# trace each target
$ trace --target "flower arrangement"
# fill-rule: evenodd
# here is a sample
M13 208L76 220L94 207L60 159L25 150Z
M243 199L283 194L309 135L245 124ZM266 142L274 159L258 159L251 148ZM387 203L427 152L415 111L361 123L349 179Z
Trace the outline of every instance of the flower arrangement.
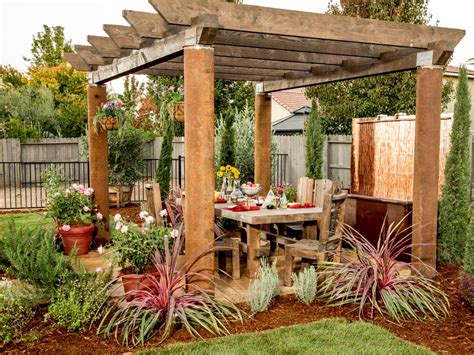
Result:
M111 230L115 249L117 252L117 263L125 273L129 273L142 274L147 272L153 261L153 256L155 248L161 251L165 250L165 237L170 235L169 241L170 247L174 239L177 235L177 230L172 229L157 225L155 218L149 215L147 211L142 211L139 216L143 221L142 226L126 221L119 213L114 216L113 224Z
M122 102L119 100L113 100L102 103L93 120L94 128L99 123L103 129L114 130L123 127L127 118L127 112L123 106Z
M239 179L240 176L240 172L237 168L230 165L226 165L228 166L221 166L217 172L216 174L218 178L226 178L227 182L230 184L233 179Z
M63 190L59 189L49 196L47 201L48 209L47 215L53 218L57 227L64 231L70 231L72 226L81 226L90 225L94 223L102 223L104 217L97 209L92 200L94 190L91 188L86 188L80 184L73 184L72 186Z

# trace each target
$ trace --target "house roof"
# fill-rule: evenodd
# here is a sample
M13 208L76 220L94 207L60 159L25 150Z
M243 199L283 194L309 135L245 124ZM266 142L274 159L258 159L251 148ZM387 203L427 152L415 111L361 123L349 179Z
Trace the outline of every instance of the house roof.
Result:
M445 76L452 76L457 77L459 74L459 67L453 66L448 66L445 71ZM468 68L467 72L468 78L474 78L474 70L469 70Z
M297 89L293 89L284 91L276 92L272 94L272 99L279 104L285 108L288 112L293 113L304 106L311 106L311 101L305 97L304 90L302 87Z
M307 116L311 111L311 108L308 106L304 106L297 110L291 115L276 121L272 125L272 130L276 133L292 133L303 132L304 128L304 123Z

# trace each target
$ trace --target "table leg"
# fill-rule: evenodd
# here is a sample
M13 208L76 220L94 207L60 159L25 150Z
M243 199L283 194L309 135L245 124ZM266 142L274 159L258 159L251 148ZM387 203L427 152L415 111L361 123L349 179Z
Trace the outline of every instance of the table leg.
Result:
M248 247L247 262L247 266L249 273L250 278L255 278L259 268L260 264L260 260L257 256L260 248L260 230L251 225L247 225L246 230L247 228L247 241Z

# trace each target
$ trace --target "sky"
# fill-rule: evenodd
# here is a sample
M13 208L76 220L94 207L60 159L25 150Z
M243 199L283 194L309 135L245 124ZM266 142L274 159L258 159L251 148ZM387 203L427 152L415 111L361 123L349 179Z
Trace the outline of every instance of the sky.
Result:
M128 24L122 17L122 9L153 12L153 9L146 0L5 0L0 0L0 65L10 65L24 72L29 64L22 59L29 55L33 35L41 31L43 24L53 26L60 25L64 27L66 38L71 39L73 44L82 44L87 45L87 35L106 35L102 30L102 24ZM474 24L471 8L473 0L429 0L429 10L432 15L432 22L439 21L439 26L459 28L466 30L466 35L462 41L456 48L451 65L461 65L467 60L474 57ZM295 10L324 13L327 8L328 0L244 0L245 4L284 8Z

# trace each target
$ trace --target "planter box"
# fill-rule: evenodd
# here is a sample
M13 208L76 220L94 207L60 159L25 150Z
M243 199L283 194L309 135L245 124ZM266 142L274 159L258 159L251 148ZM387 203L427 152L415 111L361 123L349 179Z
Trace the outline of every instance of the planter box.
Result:
M126 185L122 186L109 186L109 205L119 207L127 204L131 202L131 198L133 191L133 189L134 185Z

